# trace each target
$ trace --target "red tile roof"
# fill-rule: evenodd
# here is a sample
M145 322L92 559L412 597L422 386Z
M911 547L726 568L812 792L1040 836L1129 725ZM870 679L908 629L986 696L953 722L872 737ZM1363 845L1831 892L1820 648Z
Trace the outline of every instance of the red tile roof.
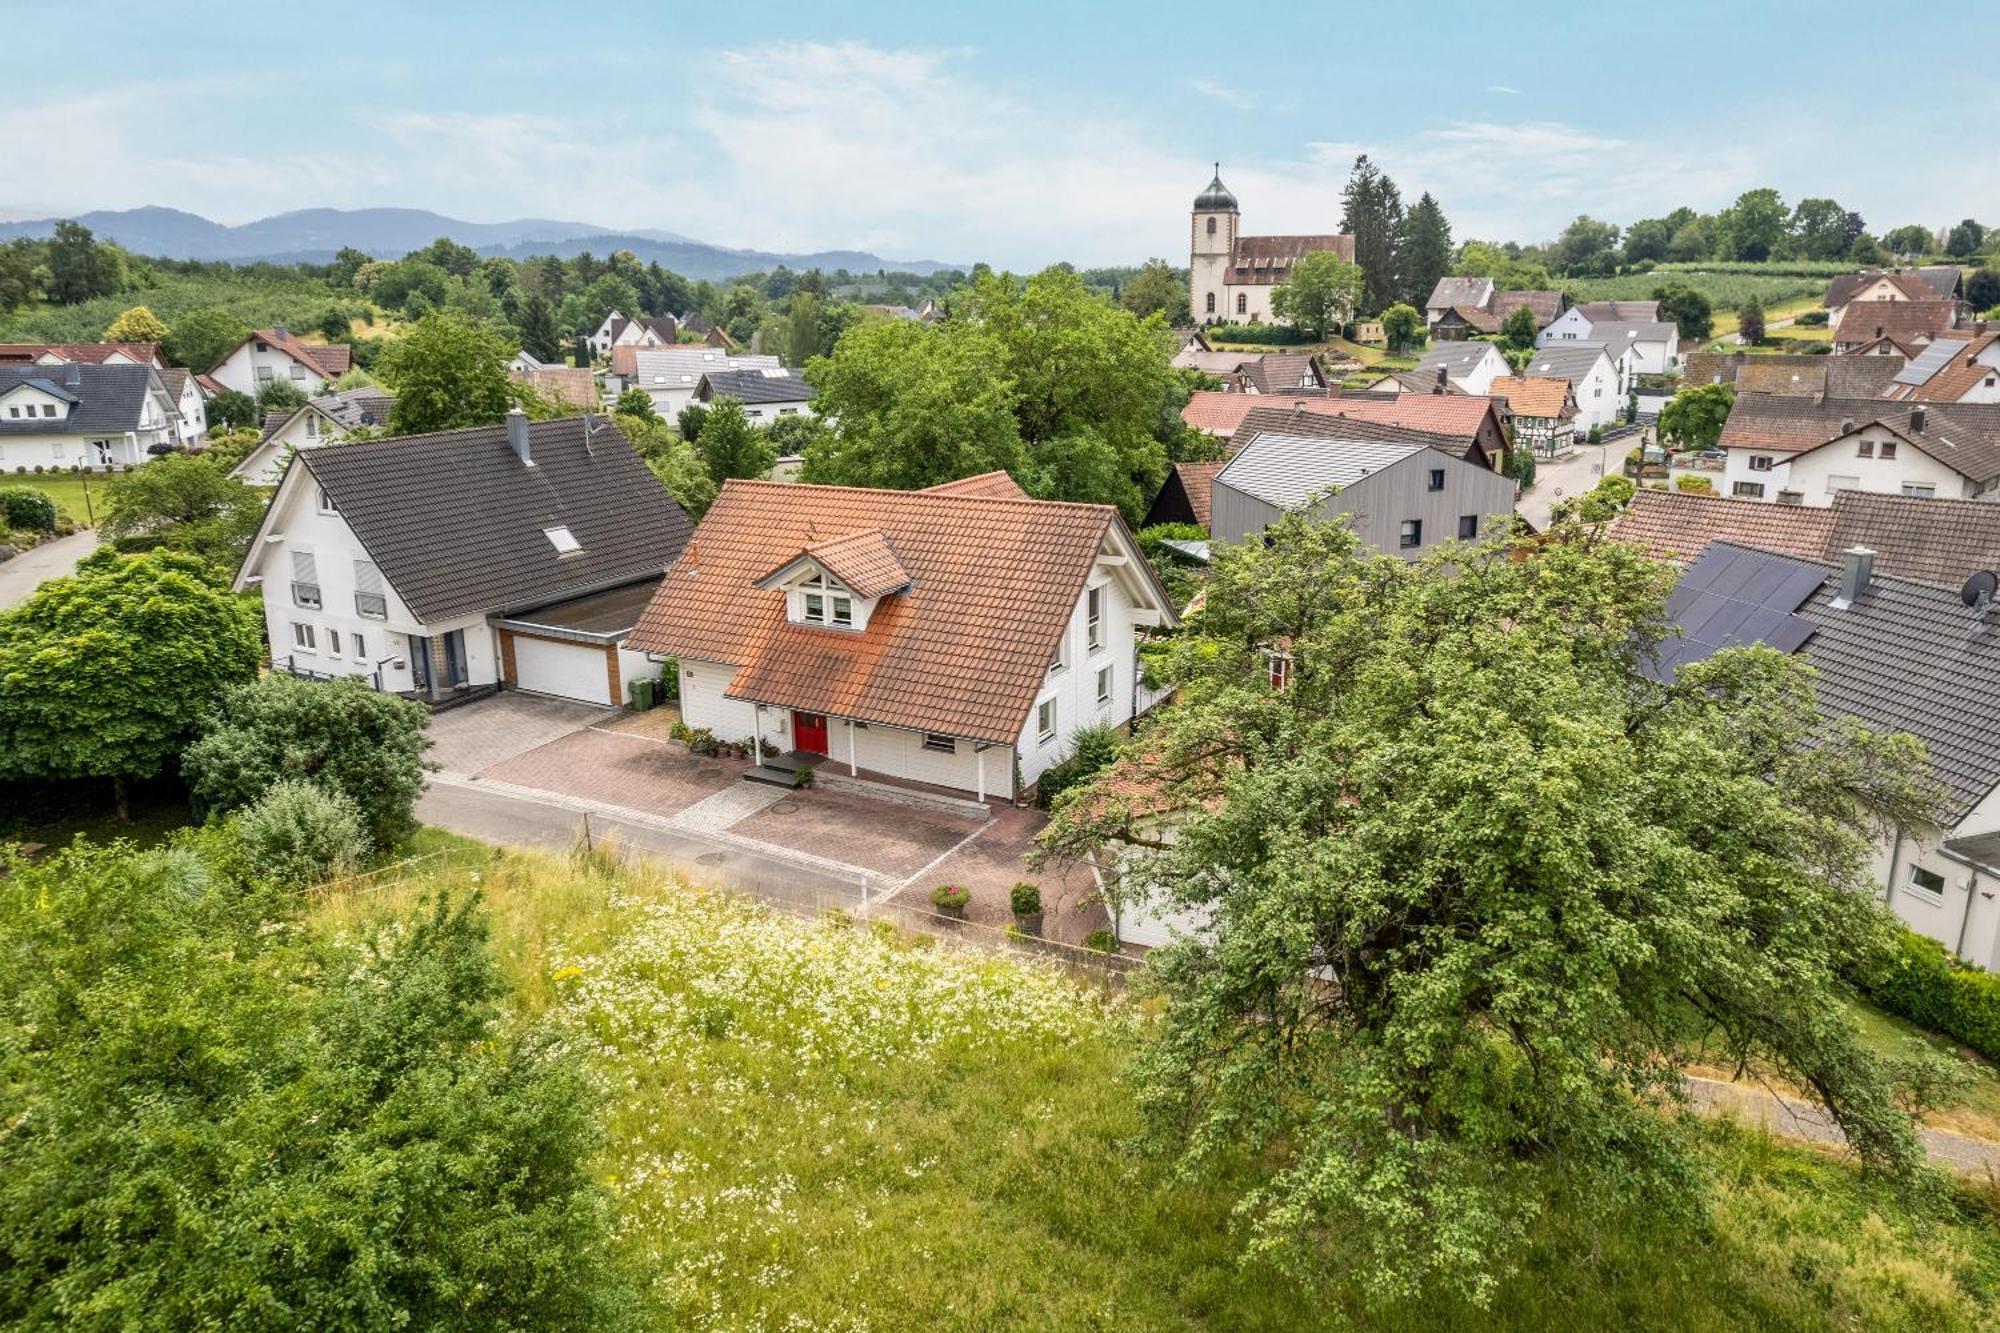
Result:
M1181 413L1183 420L1190 426L1227 438L1231 436L1249 411L1259 407L1288 406L1295 400L1283 394L1263 395L1213 390L1196 390ZM1296 401L1304 403L1306 411L1332 415L1331 405L1343 401L1337 398L1302 395Z
M1183 488L1195 522L1204 529L1210 526L1213 477L1225 466L1226 459L1202 462L1180 462L1173 465L1173 472Z
M1691 561L1713 540L1726 540L1805 558L1824 559L1835 522L1833 509L1745 500L1695 493L1639 490L1627 508L1607 526L1610 537L1639 547L1655 558L1679 562Z
M84 364L105 364L112 355L122 354L137 364L162 365L158 343L149 342L96 342L92 343L34 343L0 344L0 364L29 363L40 361L44 355L52 354L62 361Z
M1836 345L1860 345L1882 337L1902 346L1924 337L1934 336L1953 327L1958 311L1957 302L1948 300L1858 300L1847 304L1833 339Z
M1031 498L1005 470L995 470L926 488L926 494L972 496L981 498L1026 500Z
M1108 506L963 495L730 480L702 520L629 639L634 649L736 666L727 694L755 702L1015 746L1049 671L1048 661L1106 544L1135 550L1116 510ZM823 543L854 559L878 539L909 575L908 589L881 598L862 631L801 626L787 620L785 592L755 586L781 563ZM1168 600L1136 555L1124 569L1141 596L1171 615Z
M1570 402L1570 386L1566 378L1503 376L1495 379L1492 385L1493 396L1504 397L1513 415L1532 418L1560 418L1566 408L1574 412Z

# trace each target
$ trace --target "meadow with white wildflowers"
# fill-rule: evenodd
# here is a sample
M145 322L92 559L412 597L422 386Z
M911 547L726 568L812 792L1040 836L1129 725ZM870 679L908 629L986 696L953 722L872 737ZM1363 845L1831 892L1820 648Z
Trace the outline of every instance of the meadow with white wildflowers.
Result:
M1387 1313L1360 1305L1335 1263L1315 1290L1247 1261L1230 1209L1243 1180L1184 1175L1133 1145L1140 1121L1121 1071L1146 1024L1147 1002L1090 987L1049 968L842 920L806 921L600 854L575 859L509 854L366 899L326 905L329 924L404 907L429 886L481 893L493 918L493 944L516 991L518 1021L550 1025L583 1054L600 1089L609 1140L600 1173L645 1301L647 1327L725 1330L1495 1328L1984 1328L2000 1275L1990 1199L1953 1227L1915 1222L1843 1165L1723 1128L1712 1135L1717 1205L1706 1227L1634 1215L1621 1228L1587 1233L1550 1218L1491 1310L1474 1312L1441 1300Z

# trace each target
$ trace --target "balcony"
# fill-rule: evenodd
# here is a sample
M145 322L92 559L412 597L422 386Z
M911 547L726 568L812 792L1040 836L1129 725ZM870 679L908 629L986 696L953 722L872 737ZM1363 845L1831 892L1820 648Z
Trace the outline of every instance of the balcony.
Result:
M366 618L382 620L387 618L386 595L357 592L355 596L355 608L357 615Z
M294 604L302 608L319 609L322 605L321 587L315 583L305 583L294 581L291 585Z

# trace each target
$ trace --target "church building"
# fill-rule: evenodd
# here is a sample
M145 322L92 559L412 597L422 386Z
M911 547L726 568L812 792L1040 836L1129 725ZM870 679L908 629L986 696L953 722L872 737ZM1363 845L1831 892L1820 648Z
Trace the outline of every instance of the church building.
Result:
M1191 313L1196 324L1272 322L1271 289L1288 279L1293 265L1312 253L1331 251L1347 262L1354 262L1354 238L1346 235L1241 236L1238 200L1220 181L1218 162L1215 177L1194 202L1191 221L1190 282Z

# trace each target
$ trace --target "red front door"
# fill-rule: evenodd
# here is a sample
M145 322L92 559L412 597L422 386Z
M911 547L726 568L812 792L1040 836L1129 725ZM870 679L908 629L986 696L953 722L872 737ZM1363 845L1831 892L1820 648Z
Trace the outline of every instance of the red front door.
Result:
M828 723L825 715L814 714L794 711L792 715L796 750L803 752L824 755L828 755Z

